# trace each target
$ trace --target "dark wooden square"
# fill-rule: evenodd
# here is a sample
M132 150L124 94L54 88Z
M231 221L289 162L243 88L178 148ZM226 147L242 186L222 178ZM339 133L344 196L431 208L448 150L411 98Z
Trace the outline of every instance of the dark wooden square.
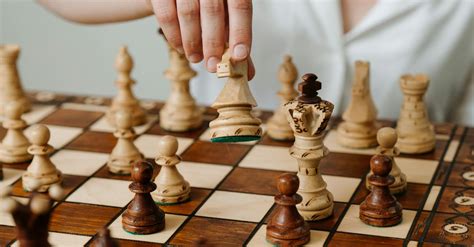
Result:
M369 171L370 161L371 155L340 153L333 153L329 153L329 155L322 159L320 165L320 170L322 174L349 177L361 178L366 175Z
M163 246L162 244L156 243L144 242L131 240L119 239L114 239L118 246L123 247L155 247ZM92 240L89 246L94 247L102 247L95 241L98 241L98 235L96 235Z
M147 134L162 135L168 135L187 138L197 139L208 127L209 122L205 121L204 121L202 125L198 128L185 132L175 132L167 131L161 128L158 122L153 125L146 133Z
M91 131L86 131L66 146L67 149L71 149L83 151L99 152L106 153L111 153L111 152L117 141L112 133L101 132Z
M399 154L401 155L398 157L403 157L415 159L421 159L436 160L440 160L444 153L446 148L448 147L448 141L440 140L436 140L435 148L431 151L426 153L420 154Z
M428 185L422 184L408 183L406 192L401 194L395 195L395 196L400 203L404 209L417 210L423 202L426 193L428 193L429 187ZM358 204L362 203L370 192L366 187L365 183L361 183L353 199L352 204Z
M66 196L68 195L83 183L83 182L88 178L83 176L69 175L63 175L63 180L61 185L65 192ZM23 188L22 183L22 179L19 179L18 181L13 184L11 193L13 196L28 197L30 194L30 192L26 192Z
M257 169L236 167L226 178L223 183L219 186L218 190L222 190L238 192L243 192L257 194L273 195L277 194L276 184L276 180L278 176L285 172L277 171L263 170Z
M182 246L242 246L256 226L254 223L249 223L219 219L198 217L192 217L173 238L170 242L171 245Z
M260 141L259 144L272 146L287 147L289 148L290 147L293 145L294 141L280 141L274 140L267 134L265 134Z
M251 148L251 145L239 144L213 143L199 140L193 143L182 155L183 160L188 161L207 163L214 164L232 165L236 165L248 152Z
M52 216L49 230L53 231L76 234L90 235L94 235L105 226L113 221L119 213L121 209L119 208L110 207L87 204L78 203L62 202L56 207L54 209Z
M435 132L436 134L449 135L451 135L452 131L454 130L455 124L451 123L436 123L434 124Z
M191 188L191 196L190 200L180 204L171 205L163 206L160 205L160 207L165 213L180 214L189 215L193 213L203 202L210 194L213 191L206 189L196 188L192 187L194 188Z
M71 127L86 128L97 120L104 115L102 112L86 111L81 110L65 109L59 109L54 112L41 121L40 123L44 124L64 126Z
M472 206L474 195L474 187L469 188L451 187L445 187L437 211L445 213L452 213L463 214L474 215L474 207ZM455 201L461 201L460 204ZM467 196L469 198L463 198Z
M11 244L16 237L16 235L14 227L0 225L0 246L6 246L9 244Z
M336 232L330 242L328 246L341 247L356 247L379 246L403 246L403 240L401 239L385 237L377 236L363 235L359 234L349 233Z
M471 246L474 242L471 234L474 229L474 226L472 226L472 220L470 220L465 216L461 215L440 213L436 213L433 218L426 236L425 235L424 241L429 242L440 243L444 244L460 246ZM414 229L412 237L413 240L419 240L424 230L424 226L426 226L427 220L429 215L428 212L423 212L420 217ZM449 229L451 227L447 224L453 224L453 223L462 225L466 226L468 230L466 234L451 234L444 230L445 227ZM469 238L469 233L471 235Z
M9 168L22 170L26 170L29 165L32 162L30 161L27 162L11 164L4 163L0 162L0 165L5 168Z

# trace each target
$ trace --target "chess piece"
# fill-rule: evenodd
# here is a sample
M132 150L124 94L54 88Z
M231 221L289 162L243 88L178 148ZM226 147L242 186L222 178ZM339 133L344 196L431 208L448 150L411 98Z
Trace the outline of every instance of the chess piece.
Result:
M5 119L3 122L3 127L8 130L5 136L0 144L0 162L9 163L18 163L30 161L32 159L32 155L29 154L27 150L30 145L29 141L24 134L23 131L27 124L21 117L22 113L24 112L20 103L16 101L13 101L6 104L4 111Z
M131 78L130 74L133 67L133 60L129 54L126 46L122 46L117 57L115 62L115 66L118 72L118 77L116 81L116 84L118 88L118 94L113 100L109 109L106 114L106 117L109 123L113 126L115 126L115 113L119 111L127 111L131 113L132 117L132 122L133 126L137 126L146 123L147 119L146 113L134 95L131 88L136 82Z
M402 208L390 191L389 186L394 182L394 178L389 174L392 168L392 160L389 156L377 154L373 156L370 161L370 166L373 173L369 178L369 182L372 188L372 191L360 205L359 218L365 223L369 225L382 227L391 226L398 224L402 221Z
M212 106L217 110L219 114L217 119L211 121L209 125L211 130L211 142L233 142L252 141L260 139L262 132L260 125L261 121L252 115L251 111L257 104L250 90L248 83L248 65L247 60L238 62L231 60L231 53L228 48L222 56L222 60L217 66L217 75L219 78L228 77L228 81Z
M376 146L376 135L378 127L376 123L377 111L371 96L370 89L370 66L368 62L362 61L355 61L355 76L352 87L352 98L346 110L342 116L343 122L339 124L337 131L338 135L337 140L342 145L351 148L367 148Z
M323 133L331 116L334 106L332 103L321 99L318 95L317 91L321 89L321 82L317 81L317 76L313 74L305 74L302 78L303 82L300 83L298 88L301 94L297 99L290 101L284 105L287 113L288 120L296 138L294 144L290 149L290 155L296 159L299 167L297 175L300 182L298 192L303 198L302 203L297 205L298 210L305 220L319 220L329 217L333 211L333 195L326 188L326 182L324 181L318 168L321 159L328 155L329 151L324 145L323 140Z
M122 216L122 225L125 231L136 234L150 234L158 232L165 228L165 213L156 205L151 196L150 193L156 189L156 185L151 181L153 174L153 166L149 163L145 161L141 161L134 164L131 174L132 182L129 187L131 191L136 194Z
M5 194L5 190L2 191L0 197L0 205L2 205L2 211L4 211L11 214L15 223L15 228L17 235L17 239L20 247L47 247L51 246L48 242L48 227L51 216L51 208L53 204L52 199L57 200L62 200L64 193L62 189L59 185L53 185L49 190L49 196L44 194L34 192L31 194L29 202L25 205L9 197Z
M200 127L202 124L202 110L197 105L190 92L189 81L198 74L190 67L189 62L184 54L181 54L168 44L170 63L170 67L165 72L165 77L171 81L171 94L163 107L160 111L160 127L166 130L176 132L185 132Z
M22 177L22 182L24 190L28 191L32 191L35 189L39 192L46 192L51 185L61 183L62 179L62 173L55 166L50 159L49 155L54 152L54 148L48 144L50 137L50 130L44 125L33 125L30 130L30 140L32 144L28 149L29 154L33 155L33 160Z
M0 115L3 115L3 111L6 103L14 101L18 102L21 106L24 111L28 111L31 109L31 105L26 96L23 90L21 83L20 77L18 72L16 63L20 52L20 47L17 45L0 45Z
M284 58L284 63L280 66L278 75L282 86L282 88L278 93L281 103L278 109L275 111L273 116L269 119L267 124L268 130L268 134L272 139L285 141L294 140L294 135L292 130L288 122L285 109L283 105L287 102L295 98L298 94L294 87L297 77L297 71L296 67L293 63L291 57L287 55Z
M96 241L94 246L99 247L119 247L119 244L113 239L112 238L110 234L110 230L109 229L105 227L99 232L99 236Z
M309 242L310 238L310 230L309 226L298 212L296 205L302 201L302 197L296 193L300 184L297 176L292 174L287 173L282 175L278 179L277 186L279 193L275 197L276 206L268 222L266 232L266 237L267 241L277 246L300 246Z
M407 188L407 181L406 176L400 169L395 161L394 157L399 155L399 150L395 146L398 137L395 129L389 127L385 127L380 129L377 133L377 140L379 144L376 151L377 154L386 155L391 159L392 163L392 168L390 174L394 179L394 183L389 186L390 190L392 194L399 194L405 192ZM374 174L371 171L366 178L366 187L371 191L371 187L369 181L369 177Z
M161 166L160 172L155 179L155 183L157 186L157 190L151 194L156 203L167 205L165 204L172 204L179 203L189 200L191 188L189 184L177 170L176 165L181 162L181 157L176 154L178 147L178 142L175 136L163 136L160 140L158 145L159 153L155 160L156 164Z
M404 98L399 119L397 123L398 141L398 147L402 153L416 154L429 152L435 148L435 135L434 128L430 122L428 116L426 106L423 99L429 84L429 79L426 75L420 74L418 75L403 75L400 80L400 85L404 95Z
M115 129L114 135L117 139L117 142L112 151L109 157L107 164L110 172L116 174L130 174L133 164L143 159L143 156L138 149L134 143L134 140L136 135L134 130L132 127L132 115L128 112L122 111L115 112L116 131Z

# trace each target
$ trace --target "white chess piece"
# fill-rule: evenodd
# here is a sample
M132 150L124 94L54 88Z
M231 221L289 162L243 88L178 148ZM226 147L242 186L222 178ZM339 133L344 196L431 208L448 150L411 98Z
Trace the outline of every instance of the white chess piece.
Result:
M130 174L134 163L141 161L143 158L143 156L138 149L134 143L134 140L136 135L134 130L132 126L132 117L130 113L123 111L118 111L115 115L116 130L113 135L117 138L117 142L113 149L111 153L107 164L110 172L117 174Z
M176 154L178 147L178 142L176 138L172 136L163 136L160 140L158 145L159 153L155 160L156 164L161 166L161 169L154 181L158 188L151 194L156 203L164 204L171 204L183 202L189 199L191 189L189 184L177 170L176 165L181 162L181 157Z
M54 152L54 148L48 144L50 137L50 130L44 125L35 125L30 128L29 135L32 145L28 148L28 152L33 156L33 160L22 177L22 181L24 190L29 191L36 190L40 192L46 192L51 185L61 183L62 179L62 174L55 166L50 159L50 153Z
M16 101L12 101L7 104L4 109L5 120L3 122L3 127L8 130L5 136L0 144L0 161L6 163L18 163L30 161L32 159L32 155L27 152L28 148L30 144L29 140L25 136L23 131L27 124L21 117L21 116L24 111L22 106L23 105Z

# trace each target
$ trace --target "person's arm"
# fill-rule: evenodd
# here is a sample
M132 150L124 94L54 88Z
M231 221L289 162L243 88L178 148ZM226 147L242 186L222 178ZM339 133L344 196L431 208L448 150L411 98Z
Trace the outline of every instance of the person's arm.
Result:
M85 24L98 24L118 22L127 21L142 18L153 14L153 10L149 1L150 0L104 0L100 1L92 0L38 0L39 3L57 15L67 20Z

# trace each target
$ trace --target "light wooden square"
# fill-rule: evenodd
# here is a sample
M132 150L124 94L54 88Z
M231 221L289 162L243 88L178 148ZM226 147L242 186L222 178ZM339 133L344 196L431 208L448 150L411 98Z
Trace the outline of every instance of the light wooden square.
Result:
M134 195L128 188L130 183L129 181L125 181L109 179L99 178L91 178L87 181L66 199L66 201L73 202L87 203L92 204L110 206L119 207L123 207L131 201Z
M457 150L458 150L460 144L459 140L452 140L449 145L448 149L444 157L444 161L449 162L453 161Z
M16 226L15 225L12 215L10 213L0 210L0 225L12 226ZM25 205L28 203L29 199L30 198L18 197L10 197L20 203ZM1 198L0 200L0 205L1 203Z
M135 141L135 143L139 150L144 154L146 158L155 158L157 157L159 153L158 146L159 141L162 136L158 135L155 135L146 134L139 136ZM185 138L177 137L178 143L179 144L177 154L179 155L181 154L192 144L194 140L190 138Z
M344 177L337 176L323 175L324 182L325 180L327 184L327 189L332 193L334 197L334 201L341 202L349 202L351 197L356 190L361 180L361 179L356 178Z
M52 162L56 165L57 168L65 174L68 174L84 176L90 176L96 172L99 168L106 164L109 155L101 153L89 152L81 151L67 150L63 149L56 153L51 157Z
M246 167L271 170L288 171L294 172L298 170L297 162L289 153L289 148L283 147L279 147L263 145L256 145L245 157L239 164L240 167Z
M76 110L88 111L99 112L106 112L109 108L108 106L100 105L83 104L79 103L74 103L66 102L61 105L61 108L65 109Z
M165 228L161 231L157 233L144 235L138 235L129 233L125 231L122 227L122 216L118 217L109 227L111 232L111 236L114 238L132 240L149 242L156 243L165 243L173 234L183 223L187 217L185 216L169 214L165 214Z
M31 111L28 112L22 115L22 118L30 125L38 122L43 119L50 114L54 112L57 108L56 106L46 105L33 105Z
M431 211L433 208L436 200L438 196L441 189L441 187L436 185L431 187L429 195L425 203L423 210L427 211Z
M438 161L433 160L419 159L406 158L400 157L395 157L395 161L403 173L405 173L408 182L414 183L429 184L431 180L438 165Z
M52 247L53 246L61 246L74 247L78 247L85 246L85 244L93 237L87 236L76 235L70 234L51 232L49 232L48 240ZM19 246L19 242L15 241L12 245L12 247L16 247Z
M249 242L247 246L250 247L254 247L273 246L273 245L266 241L266 225L262 225ZM329 234L329 232L315 230L311 230L310 233L310 240L305 246L311 247L315 247L324 246L324 243Z
M177 167L180 172L183 176L190 184L193 188L194 187L213 189L217 187L217 186L232 169L232 166L218 165L214 165L210 164L193 162L189 162L183 161Z
M3 168L3 178L4 179L0 180L0 188L7 187L5 186L10 186L20 178L24 172L24 170L15 169L7 168Z
M354 233L369 235L389 237L405 239L416 215L416 211L408 210L403 210L403 218L401 223L395 226L387 227L376 227L368 225L362 222L359 217L359 205L351 205L338 228L337 231L341 232Z
M50 141L47 143L52 146L56 149L60 149L61 148L70 142L83 132L83 129L80 128L68 127L52 125L46 125L50 131ZM30 136L31 128L31 126L25 130L25 134L28 138Z
M359 149L345 147L339 144L337 140L337 136L338 134L336 130L330 130L327 134L324 139L324 144L331 152L346 153L359 154L374 155L375 153L375 148Z
M90 130L96 131L107 132L111 133L115 131L115 128L109 124L106 118L106 116L103 116L103 117L93 124L90 128ZM134 127L134 129L137 134L141 134L145 132L157 121L158 117L157 115L148 115L147 118L147 123L144 124L139 126Z
M273 205L274 200L272 196L268 196L251 194L233 192L215 191L211 196L199 210L195 215L217 218L236 220L255 222L259 222Z

